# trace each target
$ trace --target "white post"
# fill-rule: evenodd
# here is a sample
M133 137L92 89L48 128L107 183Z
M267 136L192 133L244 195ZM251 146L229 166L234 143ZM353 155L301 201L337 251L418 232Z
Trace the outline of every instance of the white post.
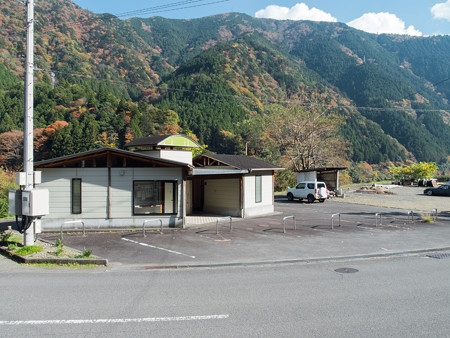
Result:
M26 174L26 182L24 190L29 191L33 189L34 182L33 171L34 173L33 144L33 105L34 69L34 0L27 0L27 29L26 52L26 68L25 81L24 85L25 89L24 118L24 171ZM26 246L34 244L34 221L31 226L24 232L24 245Z

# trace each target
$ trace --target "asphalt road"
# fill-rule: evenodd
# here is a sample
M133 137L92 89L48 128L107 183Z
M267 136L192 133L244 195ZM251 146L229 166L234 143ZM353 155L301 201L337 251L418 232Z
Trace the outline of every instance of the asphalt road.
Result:
M17 273L4 273L0 275L2 290L0 313L0 332L2 337L122 337L126 336L147 337L316 337L387 337L449 337L450 295L448 288L450 281L450 259L437 259L420 256L389 259L366 260L334 263L294 264L265 267L105 272L97 270L32 272L27 270ZM337 268L357 268L357 273L336 273Z

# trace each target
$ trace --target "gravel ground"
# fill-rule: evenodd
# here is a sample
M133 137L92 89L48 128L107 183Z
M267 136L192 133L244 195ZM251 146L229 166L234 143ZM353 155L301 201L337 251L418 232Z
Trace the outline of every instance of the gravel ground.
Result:
M80 254L80 252L74 249L66 247L63 247L59 255L57 255L57 249L55 245L38 239L34 245L39 246L43 248L42 252L35 252L25 257L30 258L74 258L75 256ZM18 236L24 236L16 231L12 230L8 230L7 232L11 232ZM7 246L1 247L6 250L8 249Z
M392 195L384 194L376 194L372 192L359 192L355 191L360 187L352 187L354 186L344 188L345 198L334 198L333 201L345 203L351 203L367 205L405 209L426 213L436 209L440 212L450 212L450 197L442 196L428 196L423 194L424 187L400 186L389 186L389 191L393 193Z

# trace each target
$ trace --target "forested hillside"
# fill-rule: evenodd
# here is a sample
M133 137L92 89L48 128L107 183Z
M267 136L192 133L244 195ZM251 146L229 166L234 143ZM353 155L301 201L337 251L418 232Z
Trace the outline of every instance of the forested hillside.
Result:
M264 131L252 126L253 118L266 114L270 104L298 105L306 109L320 109L325 114L338 114L344 121L340 133L348 142L347 159L354 162L377 163L391 161L417 160L447 162L450 151L450 80L450 41L448 37L417 38L364 33L339 23L322 23L303 21L280 21L254 18L243 14L233 13L192 20L171 20L158 17L121 20L111 15L96 15L79 7L67 0L43 0L36 3L35 54L35 133L38 159L58 156L106 145L120 147L129 140L145 135L184 132L198 137L212 152L243 153L246 143L254 156L265 157L274 152L263 147ZM25 7L16 1L0 0L0 143L3 165L10 167L20 165L17 152L23 121L23 83L25 40ZM56 79L52 85L51 72Z

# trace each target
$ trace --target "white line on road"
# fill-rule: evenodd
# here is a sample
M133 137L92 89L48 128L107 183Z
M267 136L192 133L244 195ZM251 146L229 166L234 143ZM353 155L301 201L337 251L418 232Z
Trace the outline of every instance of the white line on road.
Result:
M139 242L125 238L123 238L121 239L130 242L143 246L157 249L172 253L189 257L194 259L195 257L196 256L191 256L183 253L167 249L151 245L144 243Z
M206 320L225 319L229 318L229 314L223 315L215 315L193 316L167 317L140 318L120 319L103 319L81 320L41 320L19 321L0 321L0 326L10 325L49 325L72 324L102 324L125 323L132 323L155 322L162 322L185 321L195 321Z

